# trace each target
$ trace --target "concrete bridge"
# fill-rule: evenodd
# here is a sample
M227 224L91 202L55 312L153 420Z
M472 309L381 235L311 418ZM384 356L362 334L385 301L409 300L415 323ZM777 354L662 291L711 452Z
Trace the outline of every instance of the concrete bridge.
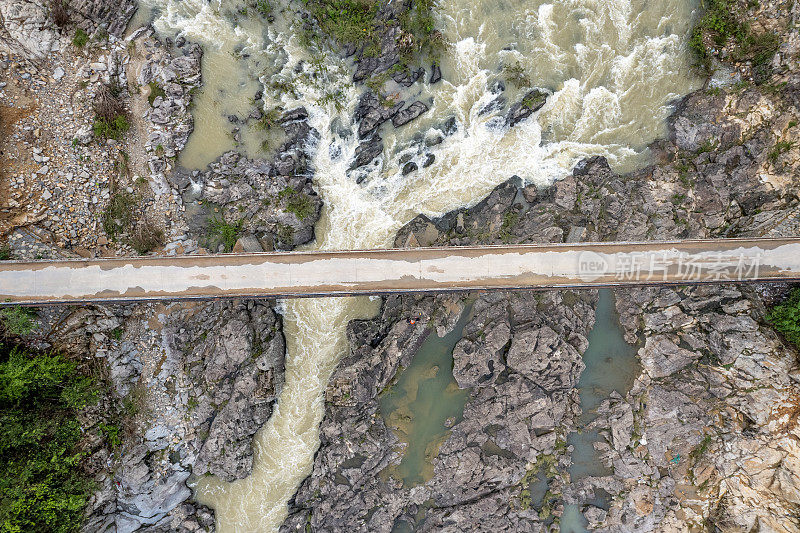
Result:
M790 281L800 281L800 239L769 239L759 238L637 243L593 243L373 250L356 251L237 254L21 262L17 261L0 262L0 305L28 305L145 300L205 299L225 297L299 297L510 289L588 288L605 286Z

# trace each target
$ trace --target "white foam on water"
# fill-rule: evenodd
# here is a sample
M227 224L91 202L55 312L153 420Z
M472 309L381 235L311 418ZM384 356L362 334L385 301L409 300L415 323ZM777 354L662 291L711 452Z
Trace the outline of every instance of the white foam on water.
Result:
M307 60L302 77L292 69L308 55L291 31L267 31L255 23L235 25L220 13L227 3L198 0L150 0L163 10L156 26L163 31L180 33L209 47L232 49L242 45L255 55L261 46L286 55L279 76L294 80L298 95L274 94L288 108L303 104L319 136L312 147L315 187L326 203L311 248L330 249L390 247L397 230L419 213L435 216L480 201L496 186L515 174L529 183L545 185L565 176L582 157L604 154L616 168L630 168L644 161L644 147L664 132L664 120L670 111L664 104L694 87L687 73L685 42L692 7L678 0L649 3L644 0L573 0L548 4L538 0L441 0L437 20L452 45L442 62L444 81L424 88L419 98L433 97L433 107L413 124L397 130L383 129L385 152L377 167L360 171L362 183L348 170L358 145L352 116L360 91L350 83L350 71L343 60L328 56L316 67ZM196 485L197 500L215 509L219 531L276 532L287 516L287 502L310 471L319 442L319 425L324 413L323 395L331 373L347 348L346 322L376 312L369 299L325 299L285 301L284 319L288 350L285 382L273 415L254 440L254 468L250 477L229 484L208 476ZM538 114L510 129L500 117L479 112L497 96L488 92L500 64L519 62L533 83L553 93ZM455 118L458 130L429 151L437 157L434 164L403 177L396 155L409 149L412 132L422 129L432 136L450 116ZM343 109L320 105L320 99L330 91L340 91ZM508 87L510 103L520 99L525 92Z

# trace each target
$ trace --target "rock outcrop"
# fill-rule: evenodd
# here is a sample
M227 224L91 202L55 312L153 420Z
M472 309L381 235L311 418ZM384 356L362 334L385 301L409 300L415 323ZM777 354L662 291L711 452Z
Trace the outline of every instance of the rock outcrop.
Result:
M598 450L611 475L571 480L567 473L575 449L563 439L577 428L578 384L593 314L594 293L551 292L477 295L473 313L453 354L453 372L458 386L470 392L464 413L430 457L434 474L419 485L406 487L394 472L403 455L402 434L384 421L378 407L380 394L412 359L426 333L452 321L464 303L450 298L389 297L379 318L350 325L351 353L340 365L328 389L328 408L313 472L299 490L283 530L296 531L309 524L313 530L391 531L396 527L414 527L424 531L546 531L568 502L579 504L591 527L614 531L678 531L711 524L722 529L796 531L798 481L798 400L800 391L797 353L764 324L764 306L757 290L731 287L630 289L617 293L617 307L629 342L638 344L642 371L627 394L611 394L588 429L599 431ZM476 206L432 220L420 216L398 232L395 245L436 246L505 243L665 239L761 235L798 212L796 138L798 82L792 77L779 94L753 87L738 93L698 92L680 101L670 122L670 138L652 145L656 165L621 177L601 157L584 160L564 179L543 190L511 178ZM548 493L532 498L530 485L536 476L544 476ZM411 325L407 317L423 317Z
M455 422L433 461L433 476L422 485L409 488L390 474L403 455L398 436L381 418L378 396L410 362L426 335L447 334L464 308L456 297L388 298L378 319L351 323L349 333L353 353L339 364L328 388L326 417L321 429L322 444L315 461L314 472L301 487L295 499L295 508L283 529L294 532L308 522L313 530L388 531L402 524L421 526L423 531L455 531L538 530L545 521L524 501L525 477L538 461L552 461L565 467L564 457L553 450L575 417L578 400L574 384L583 367L580 354L586 347L586 335L593 321L593 293L572 294L566 303L561 293L546 293L545 297L528 292L517 297L496 293L478 297L454 353L454 376L459 386L471 392L461 420ZM565 311L542 315L540 308ZM551 360L554 350L563 355L554 364ZM410 325L407 316L420 316L420 320ZM485 521L487 509L493 512L491 521ZM564 480L553 479L554 491ZM418 520L424 511L424 523Z
M145 525L152 531L189 531L212 528L213 520L210 511L191 503L191 492L186 483L192 473L199 476L211 473L229 481L248 476L252 468L252 436L268 420L283 381L285 345L280 320L268 303L250 302L124 306L80 309L59 318L46 338L53 346L68 352L92 353L108 362L110 383L132 419L132 434L124 439L110 470L99 473L95 480L100 488L90 501L85 531L133 531Z
M62 46L68 44L77 27L92 34L99 30L120 37L137 7L136 0L123 0L111 2L107 0L75 0L64 3L69 22L64 28L59 28L55 23L46 2L27 0L7 0L0 4L0 49L35 60L42 60L49 52L59 50Z

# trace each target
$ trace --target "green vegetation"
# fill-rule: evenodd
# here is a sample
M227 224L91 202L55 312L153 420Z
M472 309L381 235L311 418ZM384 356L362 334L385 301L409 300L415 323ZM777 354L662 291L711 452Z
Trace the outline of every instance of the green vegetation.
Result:
M786 300L772 309L766 317L768 322L791 343L800 349L800 288L795 288Z
M507 211L504 215L500 230L498 235L504 243L509 243L513 237L512 230L514 226L518 223L520 216L517 211Z
M530 79L527 75L523 66L518 62L515 63L503 65L503 72L506 80L510 83L518 88L530 87L531 83Z
M269 84L272 89L279 92L279 93L292 95L293 97L297 97L296 87L293 81L282 78L277 77L273 77Z
M699 66L706 70L710 68L712 53L711 48L721 48L733 42L734 46L732 60L751 60L755 70L763 69L776 52L780 43L777 35L769 32L758 34L754 33L748 21L749 17L746 12L751 6L738 0L701 0L706 12L694 28L689 43L690 47L695 54Z
M316 20L324 33L333 37L343 44L363 44L377 40L377 24L376 17L380 3L374 0L302 0L310 13Z
M537 456L537 460L533 468L537 470L541 469L545 473L547 477L554 477L557 473L556 467L557 461L555 455L545 454Z
M141 383L137 383L131 390L126 397L123 398L121 404L123 414L128 417L134 417L141 413L146 414L150 412L146 407L146 387Z
M92 126L95 137L101 139L109 139L120 140L123 134L130 129L130 125L126 117L122 115L118 115L113 120L109 121L101 117L96 118Z
M84 455L77 447L84 436L76 416L78 411L97 400L97 392L93 380L78 373L75 364L57 355L34 354L21 349L0 345L0 525L0 530L7 532L37 531L48 532L70 532L78 530L83 520L83 510L93 488L92 482L79 466Z
M718 143L710 139L707 139L700 144L696 153L699 155L700 154L713 151L718 147Z
M258 0L255 5L256 10L261 14L261 16L267 19L270 19L273 13L274 9L271 3L267 0Z
M165 236L163 229L162 229L148 219L144 219L137 224L130 238L130 245L138 254L143 255L164 244Z
M132 194L125 191L119 191L112 194L108 204L102 215L102 224L105 232L112 240L116 240L118 234L126 231L132 225L134 208L138 202L137 197Z
M278 194L279 199L287 198L285 209L289 212L294 214L301 220L305 220L314 214L314 205L307 195L288 186Z
M775 164L780 156L781 155L789 151L793 147L795 143L790 141L778 141L771 151L768 154L768 158L772 164Z
M378 57L381 52L380 38L382 30L390 22L381 19L380 12L382 0L302 0L306 8L318 24L323 34L333 38L340 43L358 46L363 46L363 54L368 57ZM400 29L397 42L403 64L410 64L416 54L435 62L439 54L446 46L443 36L435 27L433 12L437 0L415 0L409 9L400 14ZM304 39L308 44L317 39L312 30L305 33Z
M164 90L157 81L153 81L148 84L150 91L148 98L149 105L152 107L156 98L161 96L162 98L166 95Z
M10 246L7 244L2 244L4 245L0 245L0 260L10 260L12 259L12 255Z
M280 241L285 244L292 244L294 236L294 229L289 225L278 223L277 232L277 236Z
M344 110L345 101L345 97L344 93L341 89L332 90L326 91L322 97L318 99L317 103L321 106L326 106L332 103L338 112Z
M437 0L417 0L412 3L412 8L403 14L400 19L402 32L399 43L406 63L410 63L411 55L418 54L435 63L440 53L446 49L447 44L442 33L435 29L435 20L433 14Z
M684 203L687 197L686 194L680 193L674 193L671 198L671 202L675 205L680 205Z
M522 488L519 495L519 502L521 510L529 510L532 504L530 490L530 486L534 481L537 475L538 469L531 469L526 472L526 474L520 482Z
M535 90L528 94L522 101L522 105L528 109L534 110L542 106L546 101L547 95L541 91Z
M98 424L98 431L101 433L112 448L118 448L121 444L121 439L120 435L121 429L118 424L107 424L102 422Z
M36 328L35 313L29 308L15 306L0 309L0 323L6 336L10 335L15 336L23 336L29 334Z
M521 510L527 510L532 508L535 504L540 506L538 513L540 519L545 520L549 518L552 514L553 508L559 495L548 489L545 493L540 504L533 501L531 495L531 486L535 483L539 473L544 474L548 479L552 479L556 474L555 467L555 459L551 454L538 457L537 462L527 470L526 474L519 483L521 489L519 495L519 505Z
M218 241L224 245L225 252L231 252L236 243L238 236L241 231L243 224L243 219L231 224L227 223L223 217L214 217L209 221L210 229L210 237Z
M123 134L131 127L127 118L127 112L122 97L122 88L116 84L108 85L102 84L98 87L93 104L95 115L93 126L94 136L99 139L111 139L120 140Z
M383 87L385 83L390 77L389 71L385 71L379 74L374 75L364 82L367 87L373 90L377 94L379 94Z
M138 253L142 255L164 244L165 235L163 229L154 223L146 216L142 216L136 221L136 209L141 200L139 195L122 190L113 192L108 203L101 216L101 220L104 231L111 240L120 241L120 234L126 234L127 238L122 241L129 245Z
M690 451L689 456L696 462L700 458L704 456L708 449L712 441L711 435L706 435L700 443L694 448Z
M89 35L82 29L78 28L72 41L73 45L78 48L82 48L88 43L89 39Z
M267 131L278 125L282 113L281 109L277 107L273 107L266 111L256 123L256 128L263 131Z
M546 520L551 517L553 510L554 501L556 498L558 496L549 490L547 490L543 498L543 502L538 514L541 520Z

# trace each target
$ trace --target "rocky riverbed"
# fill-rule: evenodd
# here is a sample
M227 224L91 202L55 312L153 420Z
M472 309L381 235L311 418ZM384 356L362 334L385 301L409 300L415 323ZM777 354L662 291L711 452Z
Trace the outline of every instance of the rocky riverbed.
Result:
M235 251L290 248L311 240L321 204L301 166L310 129L303 109L286 112L280 121L287 138L272 160L248 160L234 153L224 155L204 172L189 172L175 164L193 128L192 99L201 84L201 49L183 39L159 39L150 27L135 28L122 36L136 4L70 3L70 23L60 28L44 6L25 1L2 4L0 109L3 124L0 176L0 230L14 259L127 255L135 252L132 237L145 222L162 236L150 254L205 253L224 250L227 244L210 233L214 218L239 230L231 244ZM86 511L85 531L186 531L214 529L211 510L191 504L190 475L214 474L228 480L245 477L252 468L252 436L268 419L283 380L285 344L274 302L229 302L204 304L141 305L42 310L38 317L39 328L26 341L41 349L54 348L85 361L88 355L100 363L99 378L106 382L115 417L120 419L121 443L94 453L96 491ZM101 86L118 86L130 128L119 138L100 139L93 130L94 104ZM104 221L119 196L135 199L128 212L113 212L127 224L111 235ZM89 417L85 431L95 431L101 419ZM75 44L79 29L87 34L86 43Z
M556 528L565 503L578 503L591 528L615 531L680 531L713 527L728 531L798 531L799 450L797 446L800 380L797 352L764 324L765 306L761 287L701 287L617 290L617 309L629 343L637 344L642 371L627 394L612 393L589 428L600 431L601 441L595 445L611 475L571 480L567 471L575 448L566 444L566 435L577 430L578 386L596 297L593 292L475 294L472 314L453 353L453 373L458 386L470 392L461 420L452 425L446 438L429 455L434 471L423 483L409 487L391 472L404 456L403 427L380 417L379 398L410 363L425 336L446 334L469 299L453 297L388 297L379 318L350 324L351 352L331 379L321 445L312 474L299 489L283 530L341 531L548 531ZM614 173L603 158L586 159L565 179L544 190L512 178L475 207L455 211L433 221L421 216L400 231L395 246L445 246L483 244L798 235L797 138L799 79L791 59L799 44L795 34L785 35L786 40L771 62L772 76L761 85L741 84L697 92L676 103L667 139L651 146L657 164L625 176ZM531 501L531 480L544 474L548 493L537 501ZM589 503L602 493L608 502L600 507Z
M637 343L642 370L626 394L614 394L602 404L590 428L580 427L579 381L597 299L595 291L511 292L460 296L389 297L375 319L349 323L350 351L337 368L326 393L326 412L313 470L291 503L285 531L387 531L415 528L426 531L548 531L556 528L566 504L579 504L591 527L614 531L680 531L714 526L725 531L798 531L800 496L800 390L797 352L764 324L765 298L778 299L781 290L752 287L696 287L617 291L617 309L629 343ZM317 136L303 107L285 110L273 120L286 134L282 145L260 159L228 151L202 171L180 168L177 160L193 129L192 101L201 84L202 49L181 37L167 40L147 26L124 33L135 2L71 1L71 22L60 28L41 3L16 0L0 4L0 119L0 230L17 259L135 254L132 238L138 227L156 227L164 236L148 253L173 254L290 249L312 241L323 203L315 191L309 148ZM798 235L800 206L797 194L800 78L796 64L800 41L788 25L799 14L795 2L776 2L758 9L759 23L780 35L782 43L766 69L730 59L723 49L708 87L676 102L667 139L651 145L654 165L629 174L616 174L603 158L586 159L553 187L539 188L512 177L478 204L433 220L420 216L397 233L396 246L450 246L479 244ZM235 301L222 303L154 304L41 310L38 329L26 341L98 362L110 396L124 406L125 430L121 444L96 453L98 489L87 510L86 531L211 531L214 512L191 501L191 476L216 475L227 481L246 477L253 467L252 436L270 417L283 382L285 342L276 302ZM456 387L469 392L462 416L446 421L445 437L425 451L432 468L421 484L405 484L395 473L407 446L404 424L381 417L380 396L396 382L426 338L451 332L467 305L470 313L452 356ZM354 81L411 86L441 79L440 67L399 69L402 37L397 2L383 10L379 53L347 46L342 55L354 58ZM402 128L430 110L426 98L395 99L372 83L355 109L360 143L352 168L372 164L384 151L379 128ZM131 128L118 139L98 139L93 130L94 101L102 86L119 85ZM568 472L575 452L566 436L584 428L600 431L597 448L610 475L572 480ZM489 88L497 97L485 108L513 128L544 106L548 94L535 89L509 102L503 82ZM114 199L124 193L135 199L128 226L111 235L102 221ZM437 139L416 139L417 153L402 162L404 176L433 163L431 148L453 129L448 124ZM236 229L232 240L213 232L220 225ZM544 479L546 493L532 496L535 479ZM90 38L81 47L74 43L79 28ZM602 492L608 504L589 504Z

